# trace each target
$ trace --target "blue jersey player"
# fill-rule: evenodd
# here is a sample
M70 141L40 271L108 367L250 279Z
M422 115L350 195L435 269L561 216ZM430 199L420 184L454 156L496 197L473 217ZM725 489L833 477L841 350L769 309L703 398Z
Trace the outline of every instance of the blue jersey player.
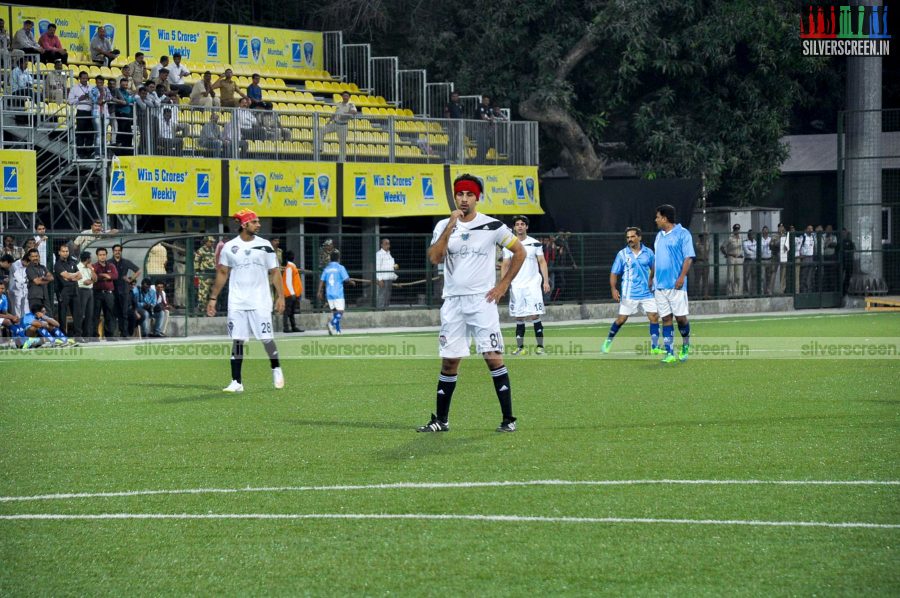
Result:
M666 204L657 208L655 221L659 230L654 245L656 260L654 279L654 292L659 314L662 318L664 343L666 354L662 361L667 364L676 362L674 351L674 330L672 322L673 314L677 322L682 340L682 346L677 360L686 361L690 351L690 328L688 317L687 275L695 256L692 237L689 231L676 222L676 212L673 206Z
M629 227L626 231L626 247L619 251L610 272L610 286L613 299L620 303L618 316L610 328L608 335L601 348L602 353L608 353L614 338L622 325L627 321L628 317L636 313L641 309L646 314L650 324L651 354L657 354L661 352L658 346L659 332L657 305L650 285L653 277L655 258L653 251L641 243L641 228ZM617 288L618 278L621 277L621 293Z
M69 339L62 331L58 322L47 314L46 308L40 302L30 305L30 312L24 315L21 321L21 325L25 330L25 334L28 338L23 348L26 349L38 346L64 346L77 344L73 339Z
M345 309L344 282L349 281L350 285L355 286L355 281L351 280L345 267L339 263L340 252L336 250L331 252L330 263L323 269L317 294L320 301L326 298L333 317L327 322L327 329L330 335L342 333L341 322Z

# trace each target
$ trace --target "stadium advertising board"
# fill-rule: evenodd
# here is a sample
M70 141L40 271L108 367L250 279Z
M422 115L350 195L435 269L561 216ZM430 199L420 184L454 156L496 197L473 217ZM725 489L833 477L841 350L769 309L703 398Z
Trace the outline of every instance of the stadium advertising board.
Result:
M50 23L57 25L57 34L63 47L70 52L88 53L91 41L98 27L104 27L114 49L119 49L124 56L127 52L126 16L110 13L42 7L20 6L12 6L12 14L11 23L7 28L12 36L22 27L25 20L32 20L35 24L34 35L36 40L45 32Z
M363 164L345 163L343 169L343 203L344 215L350 217L389 217L430 215L443 216L449 214L443 166L426 164Z
M471 174L481 180L484 188L484 197L478 208L480 212L496 215L533 214L543 214L541 207L537 171L537 167L531 166L451 166L451 180L464 173Z
M140 157L123 157L113 163L108 197L107 212L113 214L167 215L174 216L221 216L221 161L216 159L193 159L170 157Z
M336 164L321 162L288 162L235 160L229 162L229 215L243 208L251 209L262 217L335 217L337 213L337 195Z
M171 56L175 53L180 53L184 62L190 66L197 63L224 64L228 62L228 26L221 24L174 20L151 17L128 16L128 36L130 53L143 52L148 61L155 61L161 56Z
M0 188L0 212L35 212L37 208L36 156L34 151L24 150L0 150L0 173L2 173L2 188Z
M323 36L321 32L315 32L232 25L230 29L231 45L231 64L255 67L264 72L268 68L313 69L321 69L323 62Z

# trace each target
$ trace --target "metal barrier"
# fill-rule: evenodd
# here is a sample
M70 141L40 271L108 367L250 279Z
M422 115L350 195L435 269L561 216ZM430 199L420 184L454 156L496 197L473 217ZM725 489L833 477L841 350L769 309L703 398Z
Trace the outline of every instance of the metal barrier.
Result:
M450 96L453 90L453 83L449 82L428 82L426 85L426 115L432 118L446 118L445 111L450 103Z
M360 114L345 124L333 123L330 112L304 112L202 107L185 105L162 105L138 110L135 128L138 134L137 153L147 155L212 157L234 159L258 159L377 162L534 165L538 163L537 124L533 122L481 121L462 121L450 119L417 119L392 115Z
M380 95L385 98L388 103L393 104L397 103L400 97L398 91L398 57L373 57L371 60L373 80L372 79L373 93Z
M327 31L323 33L323 61L325 70L333 76L344 79L344 72L342 55L343 35L342 31Z
M403 69L398 71L399 89L399 96L401 105L405 108L412 110L415 115L424 115L427 113L426 106L426 83L427 75L424 69Z
M341 53L344 81L355 82L362 91L369 92L372 88L372 67L370 59L371 55L371 48L370 44L345 44L341 46Z

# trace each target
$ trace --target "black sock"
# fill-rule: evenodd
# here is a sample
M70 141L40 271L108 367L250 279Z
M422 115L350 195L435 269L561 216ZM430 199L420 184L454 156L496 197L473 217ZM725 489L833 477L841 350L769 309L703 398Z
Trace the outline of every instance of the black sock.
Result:
M524 341L525 329L526 327L524 322L516 321L516 339L517 347L521 349L524 345Z
M457 381L457 374L451 375L446 374L442 371L439 377L436 398L436 414L439 420L447 423L449 415L450 405Z
M241 373L244 350L244 341L235 340L233 343L231 357L231 365L232 379L238 383L242 383Z
M278 351L274 340L264 340L262 342L265 349L270 360L271 368L275 368L280 367L280 361L278 355Z
M537 346L543 347L543 336L544 338L543 330L543 326L542 321L539 319L533 321L534 331L535 333Z
M507 369L505 365L490 371L500 405L504 421L516 421L512 414L511 393L510 381Z

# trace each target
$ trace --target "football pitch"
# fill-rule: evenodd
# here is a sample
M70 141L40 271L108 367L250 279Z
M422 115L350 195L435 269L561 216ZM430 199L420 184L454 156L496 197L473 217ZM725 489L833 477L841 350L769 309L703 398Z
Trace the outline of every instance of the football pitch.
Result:
M0 355L4 377L0 416L0 592L4 595L303 595L836 595L899 595L900 586L900 314L811 314L693 320L695 352L685 363L665 364L646 353L647 322L635 317L619 333L608 356L598 353L609 324L560 327L546 321L547 354L507 357L519 432L497 434L500 414L492 383L479 356L463 361L446 434L417 434L433 411L438 368L436 332L278 338L287 387L275 392L262 346L250 340L242 395L220 392L229 381L228 340L113 344ZM505 329L508 352L513 330Z

